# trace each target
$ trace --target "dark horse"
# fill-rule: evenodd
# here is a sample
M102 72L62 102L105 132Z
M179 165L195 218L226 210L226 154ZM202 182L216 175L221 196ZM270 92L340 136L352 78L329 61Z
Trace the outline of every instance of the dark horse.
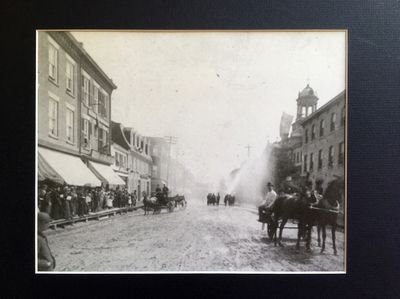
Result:
M270 238L274 238L275 245L283 246L281 242L282 238L282 232L285 225L289 219L294 219L298 220L298 233L296 247L298 250L300 246L300 237L305 233L306 239L306 249L310 251L311 235L312 226L319 225L322 230L323 240L322 253L325 248L326 226L331 224L332 232L332 239L334 252L335 256L337 253L335 241L335 234L337 223L337 218L338 214L334 208L338 209L338 203L342 202L344 189L343 179L338 178L330 182L322 198L318 202L312 194L299 196L300 195L281 195L276 199L271 211L273 215L269 217L269 221L271 229L269 233ZM277 230L279 226L279 240L277 237ZM282 222L279 224L279 219Z
M175 207L178 207L178 205L183 208L185 208L187 205L187 203L184 195L181 196L177 195L174 198L175 203Z
M322 242L321 253L325 251L326 230L326 226L329 225L331 226L331 230L333 247L334 255L338 254L337 253L336 244L336 238L337 218L339 214L339 204L342 203L344 195L344 180L341 178L335 178L327 187L322 198L315 207L319 209L317 210L318 218L317 216L318 227L318 246L320 246L320 232L322 229Z

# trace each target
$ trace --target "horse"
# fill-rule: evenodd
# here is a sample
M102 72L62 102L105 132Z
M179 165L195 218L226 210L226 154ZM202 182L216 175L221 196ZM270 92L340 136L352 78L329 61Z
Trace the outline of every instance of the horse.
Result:
M344 194L344 182L343 178L339 177L329 183L325 191L323 196L315 206L319 210L316 210L318 214L318 224L317 228L318 236L318 246L320 246L320 233L322 229L322 242L321 253L325 252L326 229L326 225L331 225L331 230L332 240L334 255L337 255L336 242L336 235L337 219L339 210L339 206L342 201Z
M160 205L158 203L158 199L155 197L148 198L147 196L144 196L143 200L145 215L147 215L150 210L153 210L153 214L159 214L161 211Z
M181 196L177 195L173 198L175 202L175 207L178 207L179 204L182 208L185 208L187 204L186 200L184 195Z
M283 246L281 242L283 229L288 219L294 219L298 220L298 233L296 245L297 250L300 246L300 237L306 236L306 250L310 252L311 236L312 226L317 225L322 230L323 244L321 249L321 253L325 251L326 226L330 225L332 229L332 239L334 254L337 254L335 239L335 234L336 230L338 213L332 211L333 208L337 208L342 199L343 193L343 179L337 178L329 183L327 188L322 198L317 202L316 197L309 192L308 196L290 195L285 194L278 196L270 211L275 215L269 217L269 222L272 227L271 231L269 235L271 239L274 238L275 245ZM277 239L277 231L279 226L279 239ZM279 218L282 222L278 225Z
M299 194L290 195L292 194L280 194L270 208L270 212L267 216L269 225L269 237L274 240L275 247L278 244L283 247L282 241L282 233L285 225L289 219L295 219L299 220L298 225L298 241L304 228L304 221L300 221L305 211L304 209L304 205L300 198ZM279 226L279 237L278 239L277 232ZM279 220L282 222L279 225ZM299 243L295 246L298 247Z

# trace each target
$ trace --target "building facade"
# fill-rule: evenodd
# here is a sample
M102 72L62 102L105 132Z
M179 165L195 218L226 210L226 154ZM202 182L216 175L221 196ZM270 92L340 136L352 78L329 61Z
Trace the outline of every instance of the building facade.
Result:
M151 190L151 173L153 162L152 158L150 154L151 150L150 142L149 138L143 136L133 128L127 127L123 129L124 135L126 139L130 145L130 150L128 158L129 175L128 180L128 191L131 192L137 191L138 199L142 201L143 195L144 190L146 194L150 194Z
M112 137L111 154L114 158L113 170L118 174L125 183L125 187L126 187L130 190L128 181L130 168L129 167L129 162L130 150L131 150L129 141L125 137L123 130L124 130L121 124L112 121L111 125L112 129Z
M324 189L329 182L335 178L335 176L344 177L345 153L344 135L345 129L345 117L346 113L345 102L345 91L343 91L323 106L307 117L301 120L301 124L303 128L303 133L302 151L303 157L301 170L303 175L309 175L309 178L315 185L320 184Z
M292 125L292 130L289 138L281 141L281 145L289 149L289 158L297 168L297 175L310 178L315 188L319 184L322 188L326 188L327 184L337 176L344 177L344 170L345 146L344 141L345 119L345 91L343 91L332 99L327 103L318 109L318 96L308 84L298 95L297 102L297 114L295 122Z
M110 132L111 108L111 95L116 86L84 49L83 44L77 41L71 33L52 31L48 32L40 31L38 35L38 48L37 53L38 61L37 72L38 141L39 155L43 162L50 164L51 168L57 168L56 172L68 173L67 165L70 157L66 158L65 163L58 162L66 156L59 156L53 159L54 155L53 151L77 157L89 167L102 184L117 184L122 183L112 174L110 165L114 163L111 153ZM92 179L92 184L97 185L96 181Z

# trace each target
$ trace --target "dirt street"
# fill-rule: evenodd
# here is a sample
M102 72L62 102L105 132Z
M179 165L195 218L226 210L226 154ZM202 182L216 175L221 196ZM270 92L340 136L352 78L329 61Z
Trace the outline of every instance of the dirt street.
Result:
M327 232L327 249L324 255L320 253L316 243L316 228L313 232L312 253L306 253L304 241L299 252L295 250L296 229L286 229L283 233L284 248L276 247L268 239L265 231L261 231L261 225L254 210L239 207L211 206L190 201L186 210L175 210L172 214L164 211L160 214L144 216L142 210L102 220L76 224L72 227L48 232L49 244L57 261L57 271L201 271L344 271L343 233L337 232L338 255L334 257L331 243L330 228ZM289 222L288 226L295 226Z

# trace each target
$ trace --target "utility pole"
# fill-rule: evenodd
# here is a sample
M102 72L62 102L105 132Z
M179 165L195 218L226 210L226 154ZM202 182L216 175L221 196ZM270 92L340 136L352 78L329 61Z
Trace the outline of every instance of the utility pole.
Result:
M169 187L169 171L171 159L171 145L177 143L177 137L173 136L165 136L164 139L168 142L169 146L169 154L167 168L167 184Z

